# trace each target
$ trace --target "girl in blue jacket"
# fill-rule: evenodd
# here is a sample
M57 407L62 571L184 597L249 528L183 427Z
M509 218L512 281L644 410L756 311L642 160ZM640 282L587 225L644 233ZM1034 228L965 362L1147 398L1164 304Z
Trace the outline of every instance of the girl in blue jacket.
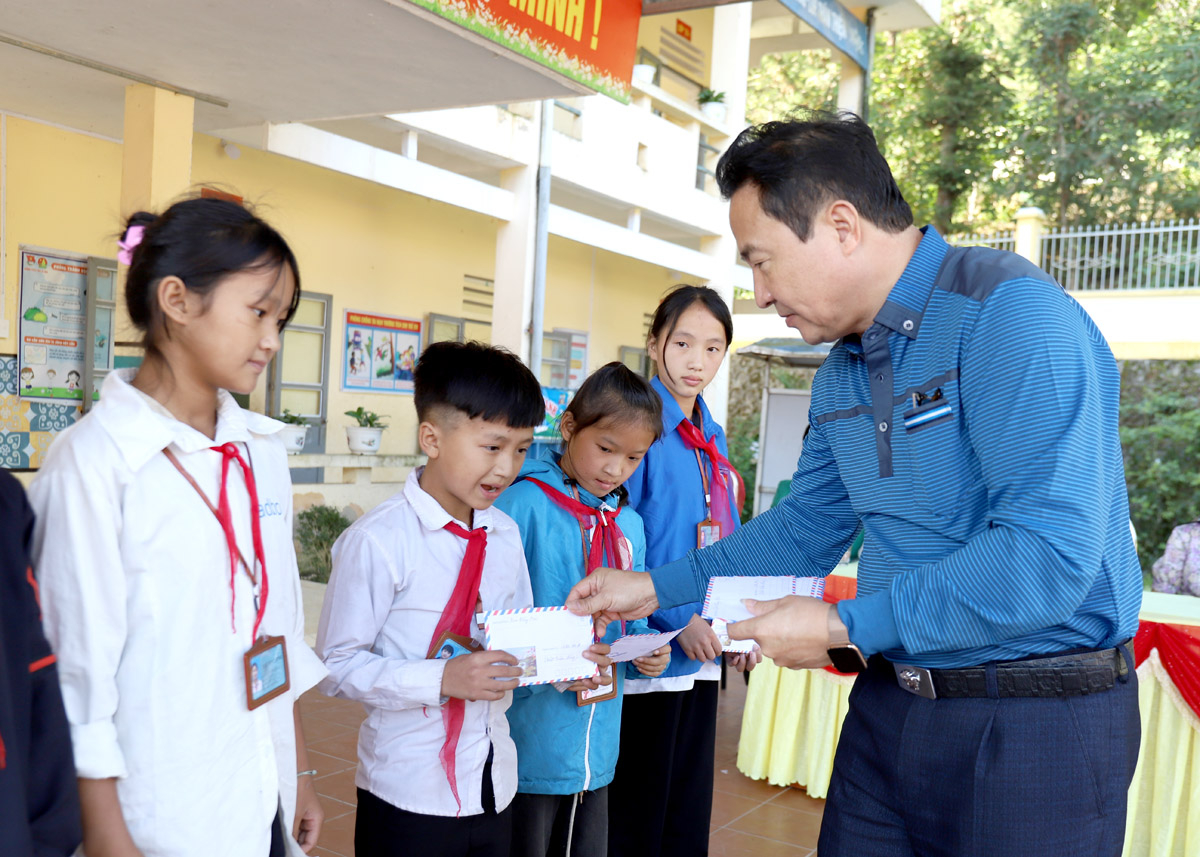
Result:
M616 361L591 374L570 402L561 420L562 452L549 459L526 461L518 481L503 493L495 505L513 518L520 528L536 606L562 606L572 586L600 565L644 571L646 546L641 519L627 504L623 485L661 432L661 401L646 381ZM599 701L586 702L586 684L518 688L508 713L511 734L518 750L518 792L512 804L513 857L603 857L607 852L608 786L614 774L619 744L624 663L610 666L615 691ZM659 675L669 662L669 650L665 646L651 656L634 660L635 674ZM613 622L600 642L610 644L624 632ZM629 624L624 633L646 633L645 620Z
M720 642L707 621L700 618L700 602L654 612L648 619L652 631L684 629L672 644L672 661L662 677L627 682L620 759L611 791L609 849L612 857L637 857L641 855L707 855L711 811ZM700 394L717 373L733 336L730 310L718 293L704 286L677 286L660 304L652 321L647 348L658 369L652 387L662 402L662 433L627 484L630 503L644 521L647 543L646 564L654 569L731 533L737 525L737 478L729 464L726 438ZM759 654L731 656L731 663L741 671L754 666Z

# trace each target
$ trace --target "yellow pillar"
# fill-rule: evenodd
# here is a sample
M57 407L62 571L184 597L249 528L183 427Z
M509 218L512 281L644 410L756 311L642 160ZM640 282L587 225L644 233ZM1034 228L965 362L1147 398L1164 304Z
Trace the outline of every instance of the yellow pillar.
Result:
M193 98L142 84L133 84L126 87L121 197L121 214L127 216L138 210L160 212L190 187L191 179L194 103Z
M1045 213L1039 208L1030 206L1021 208L1016 214L1015 252L1033 263L1040 266L1041 262L1041 245L1040 240L1044 230Z

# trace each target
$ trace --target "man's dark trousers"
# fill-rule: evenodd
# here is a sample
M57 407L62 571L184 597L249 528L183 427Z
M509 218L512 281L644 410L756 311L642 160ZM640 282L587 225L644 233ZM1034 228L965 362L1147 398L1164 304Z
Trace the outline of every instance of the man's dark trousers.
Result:
M899 688L890 664L872 657L872 668L857 678L839 742L818 848L821 857L1096 857L1120 857L1127 813L1127 794L1136 764L1140 737L1137 680L1132 668L1110 690L1066 698L973 698L928 700Z

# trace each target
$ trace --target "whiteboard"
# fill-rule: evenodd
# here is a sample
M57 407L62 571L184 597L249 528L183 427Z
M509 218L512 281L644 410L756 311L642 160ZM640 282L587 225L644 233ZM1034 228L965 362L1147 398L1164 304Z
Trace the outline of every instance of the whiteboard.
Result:
M793 477L803 445L803 436L808 424L811 390L769 389L763 392L762 417L760 427L758 463L754 501L754 516L769 509L779 482Z

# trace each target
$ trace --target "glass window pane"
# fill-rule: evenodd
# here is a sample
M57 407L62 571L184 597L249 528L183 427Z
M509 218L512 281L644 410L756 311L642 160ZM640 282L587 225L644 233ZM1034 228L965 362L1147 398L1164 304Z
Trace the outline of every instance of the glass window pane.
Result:
M451 341L457 341L459 334L459 326L457 323L434 319L431 325L430 334L430 342Z
M322 300L307 299L302 297L300 301L295 315L293 319L293 323L311 326L324 327L326 302Z
M282 352L282 369L281 382L285 385L292 383L322 384L321 372L324 353L324 334L289 329L284 332Z
M320 392L316 391L293 389L286 388L281 390L281 409L286 409L293 413L305 416L318 416L321 412Z
M105 268L98 268L96 283L97 300L104 301L114 301L114 296L115 272Z
M543 344L543 355L547 359L566 361L569 351L569 341L558 337L544 337Z

